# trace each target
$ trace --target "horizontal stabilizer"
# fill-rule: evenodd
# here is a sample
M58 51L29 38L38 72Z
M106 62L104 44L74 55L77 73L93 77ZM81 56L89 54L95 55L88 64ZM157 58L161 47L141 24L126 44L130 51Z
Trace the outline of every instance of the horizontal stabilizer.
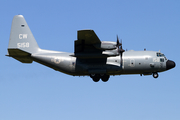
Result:
M10 54L6 55L7 56L12 57L17 60L23 63L32 63L33 61L30 56L32 55L24 51L17 49L8 49L8 53Z

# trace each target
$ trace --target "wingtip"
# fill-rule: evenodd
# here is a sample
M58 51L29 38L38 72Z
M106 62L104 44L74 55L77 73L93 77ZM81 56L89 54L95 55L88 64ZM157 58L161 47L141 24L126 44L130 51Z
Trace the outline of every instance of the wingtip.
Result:
M94 31L91 29L81 29L83 30L78 30L78 32L83 31Z

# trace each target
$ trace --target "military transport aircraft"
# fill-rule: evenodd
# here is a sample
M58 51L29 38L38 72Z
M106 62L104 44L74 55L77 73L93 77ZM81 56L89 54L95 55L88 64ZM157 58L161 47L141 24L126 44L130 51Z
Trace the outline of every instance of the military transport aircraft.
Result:
M66 74L76 76L90 76L94 82L98 82L100 79L104 82L108 81L111 74L112 75L134 74L147 75L153 75L154 79L158 77L158 72L162 72L170 69L175 67L175 62L167 59L164 54L160 52L152 51L126 51L122 49L122 45L117 36L117 42L100 41L100 40L93 30L81 30L77 32L77 39L74 43L74 53L70 53L55 51L40 49L24 18L22 15L16 15L13 19L12 23L7 56L12 57L17 60L23 63L31 63L34 61Z

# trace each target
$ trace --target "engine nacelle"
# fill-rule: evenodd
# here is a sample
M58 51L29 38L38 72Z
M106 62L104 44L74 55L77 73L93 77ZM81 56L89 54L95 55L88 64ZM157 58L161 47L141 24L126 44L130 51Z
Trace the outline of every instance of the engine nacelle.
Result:
M98 48L96 49L107 50L113 50L117 48L116 45L118 43L114 42L106 41L102 41L101 44L95 44L94 47Z

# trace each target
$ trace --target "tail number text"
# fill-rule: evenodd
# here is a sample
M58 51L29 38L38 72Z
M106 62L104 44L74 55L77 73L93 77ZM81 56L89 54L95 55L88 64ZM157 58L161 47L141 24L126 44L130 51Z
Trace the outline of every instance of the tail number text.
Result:
M20 48L29 48L29 42L25 42L21 43L17 43L17 47Z

